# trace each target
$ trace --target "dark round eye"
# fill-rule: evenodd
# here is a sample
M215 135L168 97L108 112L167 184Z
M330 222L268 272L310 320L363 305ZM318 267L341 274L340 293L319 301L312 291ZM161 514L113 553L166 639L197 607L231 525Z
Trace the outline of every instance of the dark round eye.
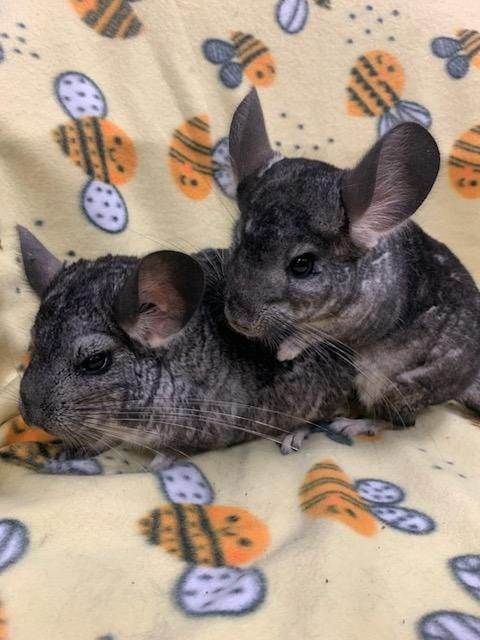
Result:
M83 373L90 374L102 374L109 370L111 366L112 362L112 357L111 352L105 351L106 352L101 352L88 357L81 362L80 368Z
M306 253L296 257L290 262L289 266L289 270L294 277L299 278L303 278L308 276L312 273L315 262L315 258L314 254L310 253Z

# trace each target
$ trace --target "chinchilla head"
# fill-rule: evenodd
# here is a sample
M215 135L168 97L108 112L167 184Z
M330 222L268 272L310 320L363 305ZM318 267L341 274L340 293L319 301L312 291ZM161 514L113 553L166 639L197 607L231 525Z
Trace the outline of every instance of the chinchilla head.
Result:
M41 427L73 446L80 446L89 451L100 450L116 442L118 426L128 427L131 421L138 427L148 422L149 414L142 411L157 391L162 379L162 353L182 337L182 330L193 316L202 299L204 287L203 269L194 258L178 252L160 251L139 259L134 257L108 256L93 260L80 260L68 266L61 263L26 229L19 227L20 245L27 280L41 301L31 334L31 359L20 384L21 412L27 422ZM134 417L132 407L138 412Z
M439 153L435 141L425 128L415 123L401 123L378 141L353 169L343 170L316 160L282 158L272 150L267 136L262 110L256 93L253 89L236 109L231 126L229 140L231 160L238 182L237 196L240 215L235 230L226 271L226 315L232 327L243 334L261 338L289 331L292 327L349 313L351 305L356 305L355 316L360 317L370 309L378 288L386 286L379 269L369 268L387 244L384 238L393 235L419 207L430 191L439 169Z

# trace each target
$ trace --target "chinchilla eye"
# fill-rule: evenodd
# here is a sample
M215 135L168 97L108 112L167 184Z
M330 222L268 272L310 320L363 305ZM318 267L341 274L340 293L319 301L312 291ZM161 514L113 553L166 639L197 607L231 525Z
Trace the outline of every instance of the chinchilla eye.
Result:
M82 373L89 374L102 374L109 370L111 366L112 362L112 354L108 351L103 351L105 352L100 352L86 358L80 363L80 369Z
M290 263L288 269L293 276L297 278L304 278L308 276L312 273L314 267L315 261L315 255L312 253L306 253L298 256L293 259Z

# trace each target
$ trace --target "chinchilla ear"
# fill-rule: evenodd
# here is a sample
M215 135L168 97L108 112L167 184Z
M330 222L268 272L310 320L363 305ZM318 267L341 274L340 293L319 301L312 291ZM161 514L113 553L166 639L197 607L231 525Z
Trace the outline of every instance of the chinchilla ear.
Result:
M262 108L256 89L252 88L236 109L231 124L229 134L229 149L232 168L239 184L245 178L269 166L273 161L280 158L271 148L266 130Z
M127 279L116 300L114 310L117 321L122 328L132 338L146 346L153 348L159 347L184 328L202 301L204 289L204 275L201 265L193 258L177 251L160 251L148 255L141 260L133 272Z
M439 170L440 160L439 150L435 141L429 132L419 124L409 122L398 125L380 139L368 152L354 169L345 171L342 180L342 198L350 224L350 234L354 243L365 248L373 248L382 236L392 231L412 216L426 198L434 183Z
M63 264L52 254L45 247L32 233L22 226L18 225L17 230L19 236L21 253L26 277L33 291L41 298L49 285L62 268Z

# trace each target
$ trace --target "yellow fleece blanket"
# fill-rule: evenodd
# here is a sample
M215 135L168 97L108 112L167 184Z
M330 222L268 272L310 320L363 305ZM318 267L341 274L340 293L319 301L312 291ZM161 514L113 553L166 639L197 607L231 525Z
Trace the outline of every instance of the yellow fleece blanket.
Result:
M340 166L352 165L381 132L404 118L429 126L442 151L442 170L433 192L416 217L432 235L448 243L478 278L480 274L480 109L480 8L473 2L398 0L142 0L24 0L0 6L0 173L2 204L0 227L0 421L0 638L15 640L213 640L222 638L356 640L371 639L480 640L480 524L479 422L455 407L434 407L421 416L415 429L352 441L314 434L300 453L283 458L274 443L258 442L185 460L159 475L143 473L148 457L118 448L91 460L68 460L60 445L16 418L18 383L36 301L23 280L14 224L28 226L60 259L91 258L108 252L142 254L160 247L192 251L207 246L227 246L235 211L225 138L233 110L251 85L258 87L273 144L286 155L315 157Z

